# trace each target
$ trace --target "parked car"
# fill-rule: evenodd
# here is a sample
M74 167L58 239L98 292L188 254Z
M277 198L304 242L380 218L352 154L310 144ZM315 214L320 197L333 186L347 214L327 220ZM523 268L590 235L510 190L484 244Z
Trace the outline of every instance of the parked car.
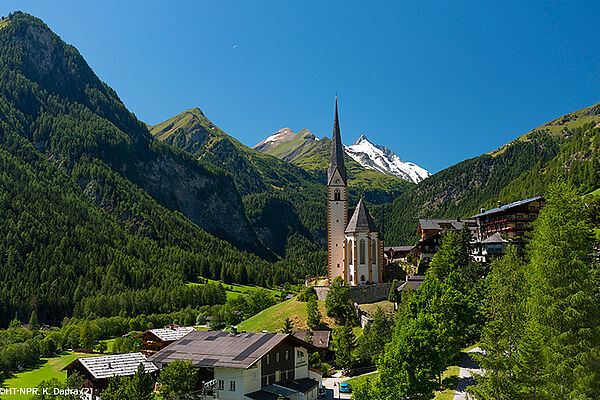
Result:
M351 393L352 391L352 389L350 383L344 382L340 384L340 387L339 392L342 393Z

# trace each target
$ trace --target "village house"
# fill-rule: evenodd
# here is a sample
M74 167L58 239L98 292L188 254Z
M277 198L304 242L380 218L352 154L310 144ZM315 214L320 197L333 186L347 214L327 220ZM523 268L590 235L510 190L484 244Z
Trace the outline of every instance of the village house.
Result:
M136 336L136 338L142 338L142 343L141 352L147 355L151 355L161 350L168 345L179 339L180 339L189 333L195 330L194 327L168 326L164 328L147 330Z
M151 362L149 362L144 354L138 352L136 353L120 354L92 357L88 357L78 358L63 368L69 376L76 371L82 375L84 383L84 388L92 389L91 398L99 397L100 392L107 388L109 378L116 376L131 376L136 373L140 364L144 366L145 372L151 374L155 379L158 372L157 366Z
M466 219L456 218L454 219L419 219L418 223L417 232L419 236L419 241L412 251L419 261L430 262L441 244L442 237L448 232L455 231L460 231L466 223L475 239L477 236L477 221L473 219Z
M331 339L331 331L323 330L310 330L310 341L313 346L318 349L319 354L323 360L330 360L333 356L333 352L329 350ZM302 330L300 331L293 331L292 335L301 340L306 341L307 337L307 330Z
M219 399L277 399L280 395L285 399L317 399L321 376L308 369L308 354L318 350L315 346L291 335L279 333L257 333L237 332L233 328L231 332L215 331L195 331L176 341L147 359L160 368L176 360L191 361L198 370L199 381L198 388L199 392L205 384L211 385L207 398L214 398L217 393Z
M476 244L474 253L478 256L483 257L483 261L489 261L490 258L504 254L508 244L515 246L517 250L522 251L526 233L533 230L532 223L537 219L540 209L544 206L545 202L543 197L539 196L503 205L498 204L498 207L490 210L481 209L480 213L472 217L477 223L477 235L480 241Z

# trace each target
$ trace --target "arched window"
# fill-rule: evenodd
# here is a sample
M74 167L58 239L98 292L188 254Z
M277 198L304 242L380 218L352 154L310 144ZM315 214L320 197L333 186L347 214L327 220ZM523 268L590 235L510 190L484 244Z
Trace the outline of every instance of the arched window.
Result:
M372 264L377 264L377 258L378 260L377 253L377 241L375 238L372 242L372 256L371 261L372 259Z
M361 281L365 281L365 276L363 275L361 275Z
M352 241L350 240L348 240L348 246L347 244L348 252L348 262L351 264L353 264L353 248Z
M349 275L349 280L352 281L352 274Z
M341 194L339 189L335 189L334 194L334 200L337 201L341 200Z
M362 239L360 240L359 251L360 263L363 264L365 263L365 243L364 239Z

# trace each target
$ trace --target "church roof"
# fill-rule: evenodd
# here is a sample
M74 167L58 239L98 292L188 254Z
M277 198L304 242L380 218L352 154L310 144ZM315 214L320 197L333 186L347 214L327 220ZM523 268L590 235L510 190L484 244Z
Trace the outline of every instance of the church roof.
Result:
M331 148L330 159L330 163L328 169L328 184L330 183L337 167L340 174L344 184L346 184L346 170L344 162L344 149L341 140L341 136L338 115L337 98L336 96L335 107L335 113Z
M365 231L372 232L378 232L378 230L364 203L362 196L357 205L352 217L349 222L345 231L346 233L351 232L361 232Z

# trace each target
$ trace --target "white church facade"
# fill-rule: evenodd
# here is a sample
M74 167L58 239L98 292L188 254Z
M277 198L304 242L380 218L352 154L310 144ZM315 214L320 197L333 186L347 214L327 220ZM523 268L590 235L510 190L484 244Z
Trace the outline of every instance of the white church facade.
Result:
M335 114L330 159L327 176L327 225L328 247L328 279L330 283L337 277L341 277L346 284L352 286L383 282L383 236L378 230L362 198L359 201L350 220L348 220L348 198L347 173L344 162L344 149L342 144L339 123L337 101L336 97Z

